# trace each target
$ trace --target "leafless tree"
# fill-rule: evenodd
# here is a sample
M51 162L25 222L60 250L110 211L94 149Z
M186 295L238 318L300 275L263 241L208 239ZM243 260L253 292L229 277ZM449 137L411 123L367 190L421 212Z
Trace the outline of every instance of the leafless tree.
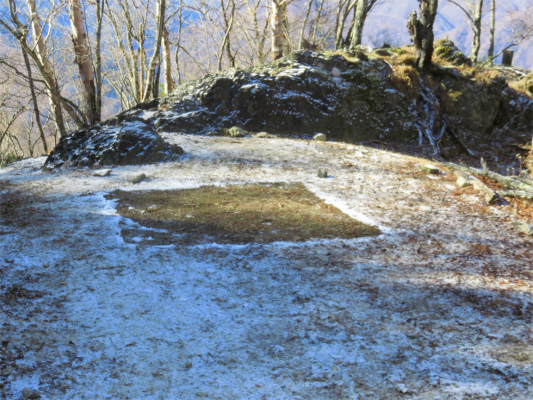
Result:
M364 25L367 18L370 13L379 6L392 0L339 0L335 20L335 48L340 49L349 45L352 48L362 43L362 37ZM351 22L347 33L344 37L344 30L349 19L349 15L353 10L353 18Z
M496 14L496 0L491 0L491 13L490 30L489 39L488 60L492 60L494 56L495 36Z
M504 17L505 25L510 28L511 34L505 41L505 45L499 52L489 59L491 62L505 51L517 46L530 40L533 39L533 0L524 0L519 9L506 9Z
M473 62L477 62L481 41L481 27L483 6L484 0L446 0L450 3L456 6L465 14L467 21L473 32L473 37L471 50L469 58Z
M85 23L82 12L80 0L68 0L68 4L71 26L71 33L75 56L75 63L78 65L79 73L83 83L84 91L83 90L86 106L85 113L89 124L92 125L99 122L96 101L96 90L93 72L93 64L87 35L85 31Z

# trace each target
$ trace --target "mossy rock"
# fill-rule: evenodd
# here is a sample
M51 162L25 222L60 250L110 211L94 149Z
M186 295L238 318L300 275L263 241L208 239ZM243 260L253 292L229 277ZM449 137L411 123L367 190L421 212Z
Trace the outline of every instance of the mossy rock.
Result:
M472 66L472 61L458 49L452 41L446 39L442 39L435 42L434 49L434 54L440 58L453 64L454 65L465 65Z

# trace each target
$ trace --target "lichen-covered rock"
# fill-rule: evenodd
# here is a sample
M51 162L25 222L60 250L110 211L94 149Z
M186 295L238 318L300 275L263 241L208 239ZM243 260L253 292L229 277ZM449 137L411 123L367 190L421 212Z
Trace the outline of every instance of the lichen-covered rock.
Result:
M411 142L417 138L418 133L410 112L406 95L394 89L387 81L387 77L392 71L391 67L380 58L369 58L365 61L347 59L340 55L329 55L308 51L299 51L273 63L247 71L232 69L220 73L208 75L198 80L182 85L161 103L165 106L165 111L149 111L138 115L153 118L158 121L157 129L161 132L200 133L217 132L224 128L239 126L248 131L267 131L272 133L295 135L323 132L332 138L353 142L377 139L405 142Z
M237 138L244 137L246 134L244 130L238 127L234 126L235 127L231 127L228 131L229 136Z
M463 65L472 66L472 61L458 49L452 41L446 39L442 39L435 42L434 49L434 54L442 59L447 61L455 65Z
M83 167L105 165L132 165L163 161L176 160L178 156L184 153L183 149L179 146L168 144L154 129L151 123L137 119L131 119L126 121L109 123L103 126L98 125L87 129L76 131L62 138L54 150L47 159L45 164L46 168L55 168L63 166L76 167Z

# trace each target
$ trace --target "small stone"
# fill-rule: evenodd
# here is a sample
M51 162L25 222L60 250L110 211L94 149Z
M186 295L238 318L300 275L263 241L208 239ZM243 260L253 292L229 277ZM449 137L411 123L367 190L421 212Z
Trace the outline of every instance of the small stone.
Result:
M22 391L22 395L24 399L39 399L41 398L40 394L36 391L32 389L26 388L25 387Z
M332 70L332 75L335 77L337 77L341 75L341 71L336 67L335 66Z
M188 369L192 368L193 365L192 362L188 362L185 364L185 368Z
M201 398L205 398L208 397L208 394L204 392L200 392L196 393L196 396Z
M111 169L103 169L101 170L95 171L93 174L93 176L104 177L106 177L110 175L111 173Z
M326 141L326 135L322 133L317 133L313 138L313 140L320 141Z
M433 174L437 175L440 174L440 170L436 167L430 164L427 164L419 166L419 169L423 172L427 173L428 174Z
M260 132L253 136L256 138L268 138L268 133L266 132Z
M154 212L159 210L159 207L158 206L154 204L154 205L149 206L147 210L149 212Z
M132 178L130 181L132 184L136 184L139 183L144 180L147 176L143 173L141 173Z
M42 172L46 173L50 173L51 171L51 170L48 166L44 165L41 169Z
M512 225L520 232L525 234L529 236L533 235L533 228L526 223L521 221L515 221L510 223Z
M465 177L461 176L457 179L457 181L456 182L458 186L463 187L467 187L472 186L472 183L468 181Z
M245 131L242 129L238 127L234 126L228 130L228 132L231 137L244 137L245 135Z
M327 178L328 174L327 170L320 170L319 168L317 175L320 178Z

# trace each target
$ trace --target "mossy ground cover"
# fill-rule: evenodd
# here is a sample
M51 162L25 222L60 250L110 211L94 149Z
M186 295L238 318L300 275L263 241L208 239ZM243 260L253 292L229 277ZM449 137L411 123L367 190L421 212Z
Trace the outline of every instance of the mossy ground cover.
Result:
M121 232L127 241L154 244L185 244L209 242L232 244L259 243L268 243L279 241L299 242L315 238L352 238L377 235L381 233L378 228L364 224L348 216L335 207L325 203L301 184L289 184L277 183L222 186L204 186L196 189L143 191L130 192L117 190L109 196L118 200L117 209L120 215L131 219L143 226L157 229L157 231L126 227Z

